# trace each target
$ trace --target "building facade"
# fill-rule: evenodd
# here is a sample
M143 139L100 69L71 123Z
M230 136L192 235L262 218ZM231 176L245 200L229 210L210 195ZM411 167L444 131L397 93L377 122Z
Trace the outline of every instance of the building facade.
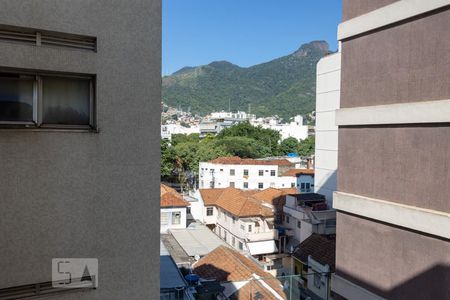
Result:
M178 193L175 189L168 187L167 185L161 184L160 199L160 233L167 233L171 229L183 229L187 227L187 211L190 205L190 203L184 199L182 195Z
M340 107L336 115L336 123L339 127L338 183L332 204L337 210L336 273L332 288L334 292L348 299L445 299L450 297L450 203L449 199L450 189L450 99L450 50L450 1L343 0L343 22L339 25L338 37L342 44L341 87Z
M220 188L233 187L241 189L265 189L270 187L277 188L287 188L296 187L297 183L297 178L295 174L288 176L281 176L288 171L295 168L296 165L285 159L262 160L256 159L242 159L238 157L222 157L206 162L200 162L199 167L199 188Z
M2 245L0 249L0 299L14 287L16 297L20 298L30 293L52 294L52 258L89 258L98 260L98 289L59 290L53 297L57 299L149 299L159 291L158 271L159 265L157 253L159 246L158 239L148 238L158 234L158 209L159 181L159 144L152 141L159 140L161 71L161 1L83 1L34 1L6 0L1 2L0 21L2 34L0 38L0 159L1 170L0 193L0 212Z
M323 57L317 64L316 97L316 122L315 145L315 181L314 192L324 195L331 206L333 193L336 190L337 167L338 157L338 128L335 123L335 114L340 102L340 76L341 54L340 52Z

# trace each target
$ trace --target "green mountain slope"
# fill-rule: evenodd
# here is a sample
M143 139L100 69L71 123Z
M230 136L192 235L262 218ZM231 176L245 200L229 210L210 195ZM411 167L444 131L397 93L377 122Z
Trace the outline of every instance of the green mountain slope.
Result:
M247 111L251 104L251 111L259 116L277 115L286 119L298 114L305 115L314 110L315 104L316 65L320 58L329 53L328 44L324 41L315 41L303 45L296 51L289 55L247 68L243 68L225 61L218 61L207 65L196 67L185 67L171 75L163 77L162 100L167 104L174 107L181 106L184 110L191 106L191 112L203 115L220 110L228 110L229 102L233 111L240 110Z

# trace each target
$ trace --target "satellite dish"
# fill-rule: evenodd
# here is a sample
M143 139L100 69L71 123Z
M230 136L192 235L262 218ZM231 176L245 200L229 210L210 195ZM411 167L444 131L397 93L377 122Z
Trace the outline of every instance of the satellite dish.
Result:
M200 260L200 255L199 254L195 254L194 257L195 260L198 261Z

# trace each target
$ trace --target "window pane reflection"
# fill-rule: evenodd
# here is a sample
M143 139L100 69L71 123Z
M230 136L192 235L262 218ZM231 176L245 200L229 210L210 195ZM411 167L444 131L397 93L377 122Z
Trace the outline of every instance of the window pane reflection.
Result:
M43 124L56 124L79 125L89 125L90 109L90 80L86 79L47 77L43 77Z
M33 86L34 80L29 78L10 78L0 77L0 121L4 121L29 122L33 122Z

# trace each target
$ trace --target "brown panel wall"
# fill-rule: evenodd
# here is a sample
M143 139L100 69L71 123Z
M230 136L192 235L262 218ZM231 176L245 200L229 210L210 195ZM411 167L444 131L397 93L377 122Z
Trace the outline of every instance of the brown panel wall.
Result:
M446 212L450 212L450 124L437 126L415 127L353 127L339 129L338 190L345 192Z
M353 18L384 6L393 3L399 0L343 0L343 21Z
M337 274L387 299L450 299L450 242L405 230L338 212L337 217L337 245L336 262Z
M342 49L342 65L341 108L405 102L411 102L446 99L450 98L450 86L449 82L450 74L450 9L429 16L343 42Z

